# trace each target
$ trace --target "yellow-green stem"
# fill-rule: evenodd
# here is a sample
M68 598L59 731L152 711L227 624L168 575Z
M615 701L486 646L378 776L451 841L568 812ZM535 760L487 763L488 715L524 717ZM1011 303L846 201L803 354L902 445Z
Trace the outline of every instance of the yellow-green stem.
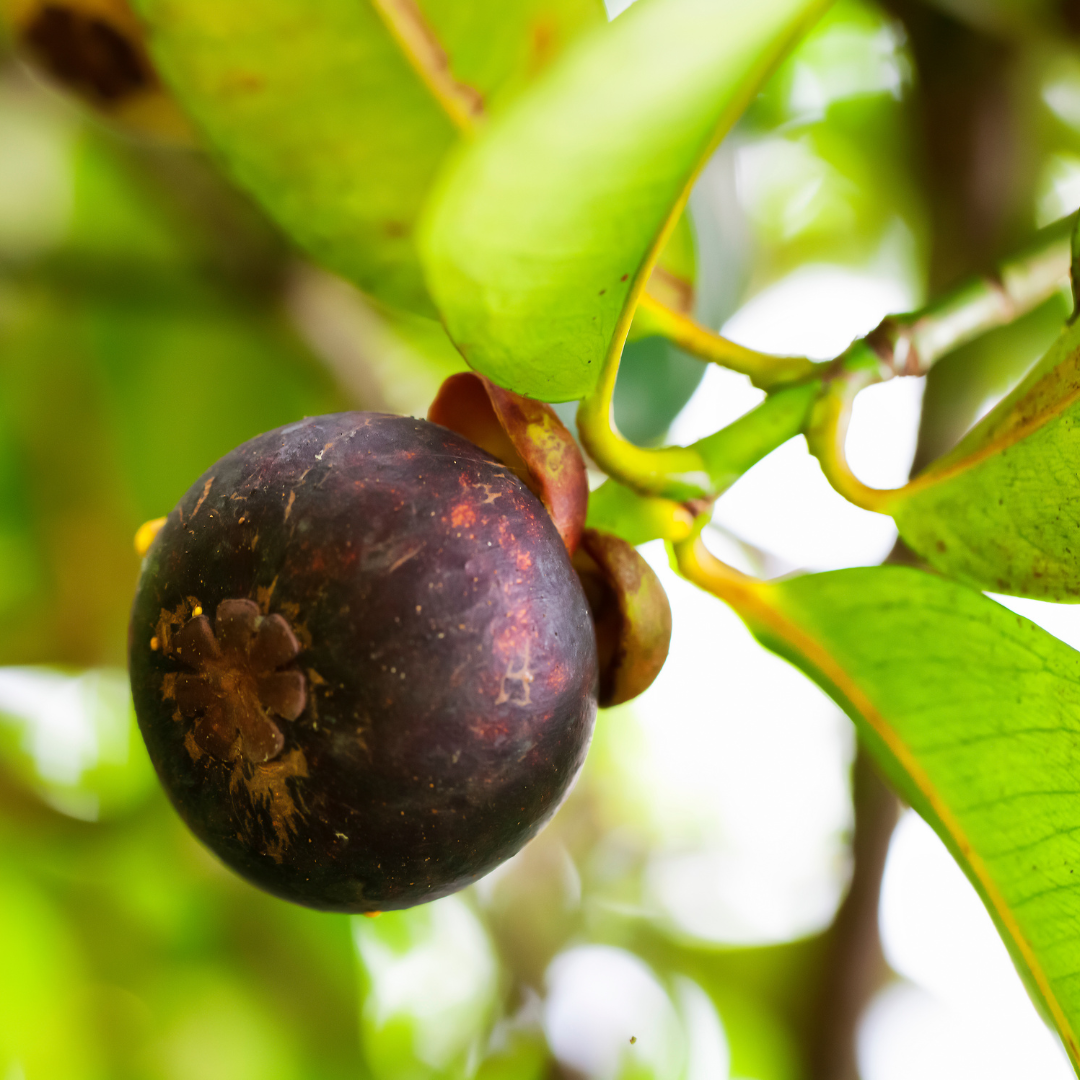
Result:
M738 344L703 326L688 316L669 307L646 292L642 297L635 319L635 328L639 335L653 334L665 337L695 357L747 375L755 386L767 390L805 380L824 366L802 357L787 357L770 355Z

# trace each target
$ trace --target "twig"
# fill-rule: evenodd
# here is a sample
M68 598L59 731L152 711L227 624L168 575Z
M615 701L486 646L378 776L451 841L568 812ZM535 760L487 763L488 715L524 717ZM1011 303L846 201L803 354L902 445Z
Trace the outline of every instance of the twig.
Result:
M882 877L890 839L898 817L899 801L882 780L866 750L859 743L852 771L854 830L852 845L853 873L849 889L829 933L824 965L808 1034L808 1080L857 1080L855 1032L866 1003L886 978L888 971L881 948L878 926L878 911Z

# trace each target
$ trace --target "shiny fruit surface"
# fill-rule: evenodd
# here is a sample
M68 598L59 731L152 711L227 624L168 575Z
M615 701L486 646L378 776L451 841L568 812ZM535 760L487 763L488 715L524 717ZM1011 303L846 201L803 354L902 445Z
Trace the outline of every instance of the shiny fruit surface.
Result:
M596 711L597 665L595 638L584 594L554 524L542 504L508 468L460 436L427 421L370 412L311 418L255 438L226 455L202 476L172 512L146 554L130 624L130 666L136 710L151 758L174 804L196 835L240 874L281 897L322 909L356 911L403 908L461 889L516 852L555 811L584 759Z

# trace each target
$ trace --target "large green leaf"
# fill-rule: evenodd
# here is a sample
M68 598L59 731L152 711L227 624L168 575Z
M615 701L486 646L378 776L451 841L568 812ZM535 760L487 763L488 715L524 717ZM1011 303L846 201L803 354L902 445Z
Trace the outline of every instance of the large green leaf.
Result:
M824 0L641 0L621 16L582 41L457 156L437 187L421 227L420 243L431 290L453 339L474 368L518 392L551 401L580 398L592 389L630 298L651 269L652 257L699 167L793 41L825 6Z
M387 302L432 313L414 250L414 223L437 165L462 128L472 126L488 106L526 84L582 27L603 21L600 0L482 0L475 2L377 0L135 0L148 25L151 50L161 73L238 183L252 194L286 231L321 262Z
M856 721L860 734L901 793L938 832L982 896L1033 996L1055 1023L1074 1062L1080 1062L1080 876L1073 872L1080 864L1080 654L1028 621L965 586L908 567L874 567L831 572L762 585L720 571L716 591L733 605L763 644L790 660L824 688Z
M887 504L905 541L939 570L981 588L1059 601L1080 601L1080 323L1067 328L1023 382L990 413L952 451L932 464Z

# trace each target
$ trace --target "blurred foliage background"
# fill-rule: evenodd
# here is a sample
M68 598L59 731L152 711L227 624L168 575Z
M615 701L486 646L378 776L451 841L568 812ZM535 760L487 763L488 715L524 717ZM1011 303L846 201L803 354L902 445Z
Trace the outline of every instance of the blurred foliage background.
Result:
M466 894L376 920L317 914L268 898L228 873L185 832L156 784L133 722L123 670L128 610L139 566L131 541L139 523L167 512L201 470L242 440L307 414L362 407L423 414L436 386L462 363L435 322L378 305L302 259L192 145L138 136L95 115L15 56L8 40L0 58L0 1076L5 1080L242 1080L460 1077L519 1080L564 1075L643 1080L808 1080L836 1076L820 1063L821 990L835 961L833 920L850 872L849 738L831 710L835 807L826 814L822 886L786 879L793 915L767 932L739 932L673 914L654 886L659 858L698 850L704 819L692 805L680 816L652 772L649 729L633 706L603 714L583 778L555 821L523 854ZM697 267L696 315L717 328L753 296L805 268L828 263L891 279L914 306L1080 203L1080 8L1064 0L841 1L780 70L709 166L694 193L683 258ZM1018 376L1055 333L1064 310L1058 302L946 359L929 377L917 461L940 454ZM660 441L697 387L705 368L660 338L631 343L616 398L620 427L639 442ZM694 756L680 713L722 709L662 682L646 708L670 719L675 751ZM742 698L723 707L730 729L754 718ZM874 986L889 976L871 948ZM751 767L766 776L775 746Z

